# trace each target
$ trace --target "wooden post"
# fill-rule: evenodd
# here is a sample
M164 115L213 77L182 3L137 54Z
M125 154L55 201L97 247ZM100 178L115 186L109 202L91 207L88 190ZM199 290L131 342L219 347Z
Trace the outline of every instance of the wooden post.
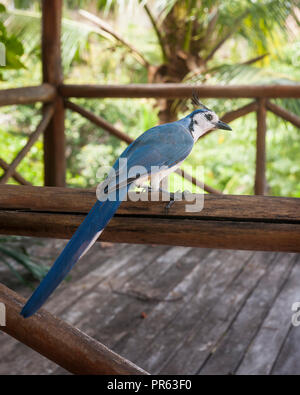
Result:
M43 82L48 83L57 88L63 81L63 76L61 62L61 43L60 45L61 34L62 0L50 0L52 1L42 0L42 54ZM65 186L65 175L66 171L65 148L64 119L64 105L62 97L57 96L54 102L54 114L44 134L44 183L48 186Z
M266 169L266 98L262 98L258 100L257 121L257 128L256 151L256 165L255 186L254 190L256 195L264 195L266 192L266 177L265 173Z

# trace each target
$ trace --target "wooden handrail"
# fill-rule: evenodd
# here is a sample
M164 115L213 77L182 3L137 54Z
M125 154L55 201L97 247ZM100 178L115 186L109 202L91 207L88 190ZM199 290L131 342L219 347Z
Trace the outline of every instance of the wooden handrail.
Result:
M14 105L21 104L29 104L39 102L48 102L53 101L56 96L56 89L50 84L45 83L38 86L31 86L19 88L14 88L10 89L0 90L0 106Z
M300 252L300 199L256 196L212 195L196 195L204 200L203 211L190 213L186 211L186 204L192 203L184 201L178 201L166 212L166 202L160 201L125 201L100 237L100 240L117 242L177 245L212 248L247 249L251 250L270 251ZM16 186L5 186L0 186L0 233L4 234L43 237L70 238L81 223L96 200L95 191L89 191L81 189Z
M300 98L300 85L241 85L229 86L189 85L180 83L178 84L169 83L167 84L140 84L118 85L79 85L63 84L59 86L59 93L66 98L70 97L101 98L107 97L116 98L190 98L194 90L196 89L198 96L202 98L293 98Z
M102 344L82 332L76 328L59 319L42 309L32 317L28 319L24 319L20 314L20 310L24 305L25 299L0 283L0 302L4 303L6 310L6 326L0 326L0 330L15 338L67 370L72 373L83 375L98 375L111 374L134 375L144 375L148 373L127 360L123 358Z
M300 86L295 85L241 86L198 86L183 84L142 84L120 85L71 85L61 84L60 67L58 66L55 75L51 68L46 67L44 72L48 79L53 79L52 85L44 84L38 87L20 88L0 92L0 106L4 101L4 94L8 95L8 103L28 103L37 94L41 95L46 89L52 100L56 99L55 110L56 120L45 135L45 169L46 185L64 185L63 178L65 162L63 151L63 111L61 101L63 97L127 97L151 97L180 98L189 97L196 88L199 97L249 98L253 97L257 100L226 114L221 119L228 123L253 111L257 111L257 144L255 190L256 195L266 193L265 176L265 164L266 160L265 145L266 121L266 109L297 126L300 127L300 117L271 102L266 98L300 98ZM70 101L64 100L65 107L77 112L129 145L133 140L131 137L120 131L104 119ZM16 167L14 163L2 178L0 183L5 183ZM203 183L203 189L208 192L220 194L221 192ZM186 175L193 184L197 184L194 177ZM59 28L57 24L56 46L58 46ZM46 32L50 34L47 27L48 17L44 20ZM62 97L52 96L56 89ZM48 101L45 97L38 96L40 100ZM58 155L60 159L57 161L52 159ZM60 17L56 15L58 24ZM49 60L54 61L53 55ZM57 138L60 134L59 145ZM48 52L44 50L46 58ZM44 7L48 7L45 1ZM56 111L59 106L60 110Z

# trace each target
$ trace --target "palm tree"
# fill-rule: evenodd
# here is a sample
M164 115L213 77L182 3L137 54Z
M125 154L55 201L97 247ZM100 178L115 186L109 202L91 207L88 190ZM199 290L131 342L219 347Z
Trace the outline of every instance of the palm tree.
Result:
M136 6L142 6L151 24L161 51L161 64L153 64L147 60L145 55L139 52L101 19L85 11L81 11L81 15L87 18L128 48L148 70L148 82L160 83L179 82L190 80L205 83L214 76L234 75L250 68L252 64L261 61L269 53L277 49L282 41L287 38L288 32L287 19L291 18L299 25L297 14L296 0L287 2L280 0L161 0L157 1L135 0ZM230 43L239 38L243 40L256 56L246 59L247 52L241 45L239 58L234 65L224 65L219 54ZM176 117L177 108L171 100L160 100L160 120L164 122L169 121ZM99 2L101 9L113 6L115 10L125 2L121 0Z

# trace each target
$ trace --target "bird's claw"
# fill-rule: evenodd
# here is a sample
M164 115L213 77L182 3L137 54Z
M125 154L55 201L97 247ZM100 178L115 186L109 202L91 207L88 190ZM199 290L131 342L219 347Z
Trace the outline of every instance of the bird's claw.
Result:
M179 201L185 199L185 198L189 192L187 191L182 191L184 192L178 191L174 192L176 193L170 193L170 201L166 204L165 208L167 212L173 205L174 205L175 201Z

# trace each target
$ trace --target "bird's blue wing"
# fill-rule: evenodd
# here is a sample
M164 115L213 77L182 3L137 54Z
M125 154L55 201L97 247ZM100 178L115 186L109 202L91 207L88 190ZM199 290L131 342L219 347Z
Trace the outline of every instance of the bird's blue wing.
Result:
M79 227L73 236L57 259L51 269L23 308L21 314L25 317L29 317L39 309L80 258L90 247L96 240L101 232L113 216L124 198L131 184L127 183L118 189L116 197L114 201L107 200L103 202L97 201L83 222ZM143 166L146 174L150 174L151 170L151 166L164 166L171 167L177 163L185 159L190 152L193 146L193 139L188 130L179 122L163 125L150 129L143 134L128 147L114 165L114 169L118 169L121 157L128 159L128 170L133 166Z
M120 178L122 181L121 185L124 186L124 182L129 183L133 181L129 170L136 166L143 167L144 171L137 174L136 178L141 177L147 174L150 175L154 167L165 167L169 168L184 160L188 156L192 149L194 144L193 138L187 128L178 121L171 123L157 126L146 131L130 145L129 145L116 162L113 167L116 172L116 177L113 181L115 186L109 189L112 190L118 188L118 180L116 183L116 178ZM120 159L127 159L126 168L122 166Z

